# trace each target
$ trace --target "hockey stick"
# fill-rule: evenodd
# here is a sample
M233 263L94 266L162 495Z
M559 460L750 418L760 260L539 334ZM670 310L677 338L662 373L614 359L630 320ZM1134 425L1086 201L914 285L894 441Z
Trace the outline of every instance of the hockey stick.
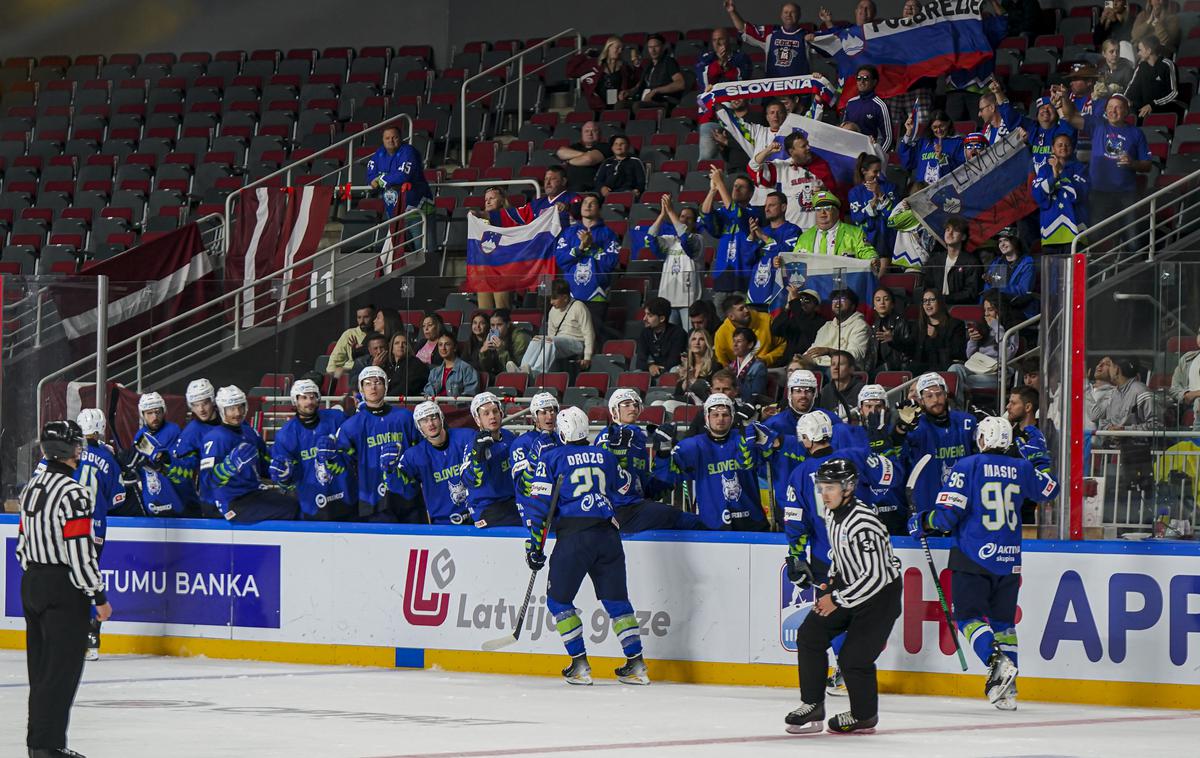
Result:
M958 659L961 667L964 672L968 670L968 666L958 638L958 630L952 619L925 534L922 530L918 538L923 549L926 561L938 598L944 619L951 633ZM914 493L914 488L925 466L933 457L929 454L925 454L918 462L910 475L906 484L906 488L911 514L916 512Z
M512 633L503 637L487 641L482 646L483 651L496 651L516 643L519 639L532 595L538 572L537 570L533 570L528 584L523 603L521 607ZM547 514L542 536L542 543L544 547L558 503L563 478L560 474L556 479L552 492L550 505Z
M767 518L771 532L778 531L777 526L777 516L776 512L777 504L773 483L773 475L771 462L768 458L765 462L768 491L769 507Z

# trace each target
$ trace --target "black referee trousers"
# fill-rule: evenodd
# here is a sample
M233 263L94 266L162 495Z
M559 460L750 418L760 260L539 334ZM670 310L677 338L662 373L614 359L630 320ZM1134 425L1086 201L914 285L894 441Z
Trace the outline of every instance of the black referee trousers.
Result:
M30 564L23 577L21 591L27 631L27 663L30 688L28 706L27 747L38 749L65 748L69 715L82 673L90 624L91 600L71 583L68 566Z
M901 581L897 578L864 604L851 608L839 607L828 616L821 616L811 610L797 632L797 654L802 701L811 704L823 703L826 695L827 665L827 651L833 639L845 631L846 637L837 660L846 685L852 715L861 721L878 715L878 690L875 661L883 650L895 622L901 612Z

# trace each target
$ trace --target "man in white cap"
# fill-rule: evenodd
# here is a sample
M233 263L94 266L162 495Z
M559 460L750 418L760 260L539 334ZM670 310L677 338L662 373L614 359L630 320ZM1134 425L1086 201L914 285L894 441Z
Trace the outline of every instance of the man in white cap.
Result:
M311 379L299 379L291 386L290 395L296 414L276 432L272 445L269 472L271 480L287 490L294 489L299 502L302 519L321 521L343 521L357 515L357 490L351 473L342 463L335 461L323 466L316 461L316 452L320 441L337 432L346 417L340 408L320 408L320 387Z
M509 446L510 471L513 480L518 511L522 519L525 519L525 507L530 496L530 488L537 460L543 450L556 446L560 443L556 433L556 418L560 408L559 400L552 392L539 392L532 397L530 403L530 414L533 424L533 428L517 436Z
M933 507L937 493L944 483L955 463L974 452L974 436L976 420L973 414L950 409L946 380L939 374L930 372L921 375L916 382L918 405L900 408L895 426L895 434L903 439L901 459L908 471L917 472L916 480L910 484L915 501L910 504L916 510L923 511ZM918 466L927 455L932 459L925 466Z
M651 499L661 489L652 476L652 463L646 433L636 423L642 411L641 397L635 389L619 388L610 396L608 404L611 422L595 439L594 444L614 454L620 469L624 474L611 499L615 510L617 522L623 534L652 530L702 530L706 528L698 516Z
M427 523L427 517L416 491L404 485L398 476L387 477L385 472L394 471L404 450L420 440L411 412L398 406L393 406L386 402L388 375L379 366L368 366L359 373L358 386L362 401L356 413L346 420L332 437L325 437L318 443L317 460L321 465L339 464L354 468L358 484L358 519L366 521L392 523Z
M478 432L463 464L463 480L468 488L467 504L476 527L483 528L495 526L519 526L523 522L516 509L516 493L510 469L510 447L516 436L512 431L501 428L503 409L501 398L490 392L483 392L473 398L470 408Z
M172 462L170 477L175 490L182 502L187 515L199 516L199 498L197 492L197 476L203 437L209 431L220 424L215 404L215 389L207 378L197 378L187 385L185 396L192 418L184 427L171 450Z
M298 508L295 499L276 490L261 488L262 480L268 476L269 457L266 446L259 434L246 422L248 407L245 393L235 385L219 388L215 400L221 423L204 436L200 469L201 494L207 493L211 499L205 501L204 506L226 520L235 523L250 524L268 520L291 520L297 518Z
M413 413L417 427L424 439L416 445L405 450L400 459L398 473L407 484L420 486L431 525L463 525L472 523L467 506L468 489L462 479L461 468L467 452L474 443L475 433L467 428L446 428L444 412L436 402L425 401L416 406Z

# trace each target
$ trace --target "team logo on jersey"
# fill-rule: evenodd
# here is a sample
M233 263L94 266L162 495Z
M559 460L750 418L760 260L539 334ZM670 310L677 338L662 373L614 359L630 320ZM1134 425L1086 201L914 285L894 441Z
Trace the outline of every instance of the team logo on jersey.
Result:
M145 484L146 488L151 495L157 495L161 493L162 487L158 473L148 468L144 468L145 476Z
M671 264L670 273L675 274L679 274L682 269L680 258L682 257L679 255L671 255Z
M979 549L978 554L979 558L986 561L995 556L997 549L997 545L994 543L986 543Z
M721 479L723 496L727 502L736 502L741 498L742 492L742 487L735 474L728 477L723 473Z
M592 264L590 259L580 262L577 266L574 273L574 282L579 285L586 285L592 278Z
M467 487L460 481L452 481L449 485L449 492L451 500L455 505L460 505L466 502L468 495Z
M324 485L329 484L332 480L332 476L329 472L327 466L318 462L315 465L315 472L318 483Z
M383 198L385 205L392 207L398 204L399 198L399 194L397 190L389 188L384 191Z
M488 254L492 253L499 245L501 238L500 232L490 231L486 231L481 235L480 247L483 253Z
M771 264L769 260L764 260L764 262L760 263L755 270L754 281L754 285L761 287L766 286L770 280L771 276Z
M731 263L737 261L737 249L736 242L731 239L728 243L726 249L726 260Z
M812 585L802 590L787 579L786 564L779 569L780 587L779 599L780 607L780 644L786 650L792 652L797 650L796 641L798 629L812 608L816 598L816 590Z
M387 486L385 482L381 482L377 487L377 494L381 497L386 496L387 492Z
M409 551L403 606L403 614L408 623L415 626L440 626L448 616L450 596L447 592L427 592L427 577L438 590L444 590L455 577L455 566L449 550L444 548L430 560L428 549L413 549Z

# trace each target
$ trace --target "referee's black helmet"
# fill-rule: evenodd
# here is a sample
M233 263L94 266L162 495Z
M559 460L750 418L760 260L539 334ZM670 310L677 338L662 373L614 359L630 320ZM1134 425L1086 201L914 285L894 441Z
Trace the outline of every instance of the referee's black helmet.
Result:
M81 427L74 420L57 420L47 422L43 427L40 437L40 445L46 458L52 460L67 460L76 456L83 443L83 435Z
M852 489L857 485L858 473L857 468L852 461L842 458L835 458L824 462L818 467L815 478L818 483L841 483L844 489Z

